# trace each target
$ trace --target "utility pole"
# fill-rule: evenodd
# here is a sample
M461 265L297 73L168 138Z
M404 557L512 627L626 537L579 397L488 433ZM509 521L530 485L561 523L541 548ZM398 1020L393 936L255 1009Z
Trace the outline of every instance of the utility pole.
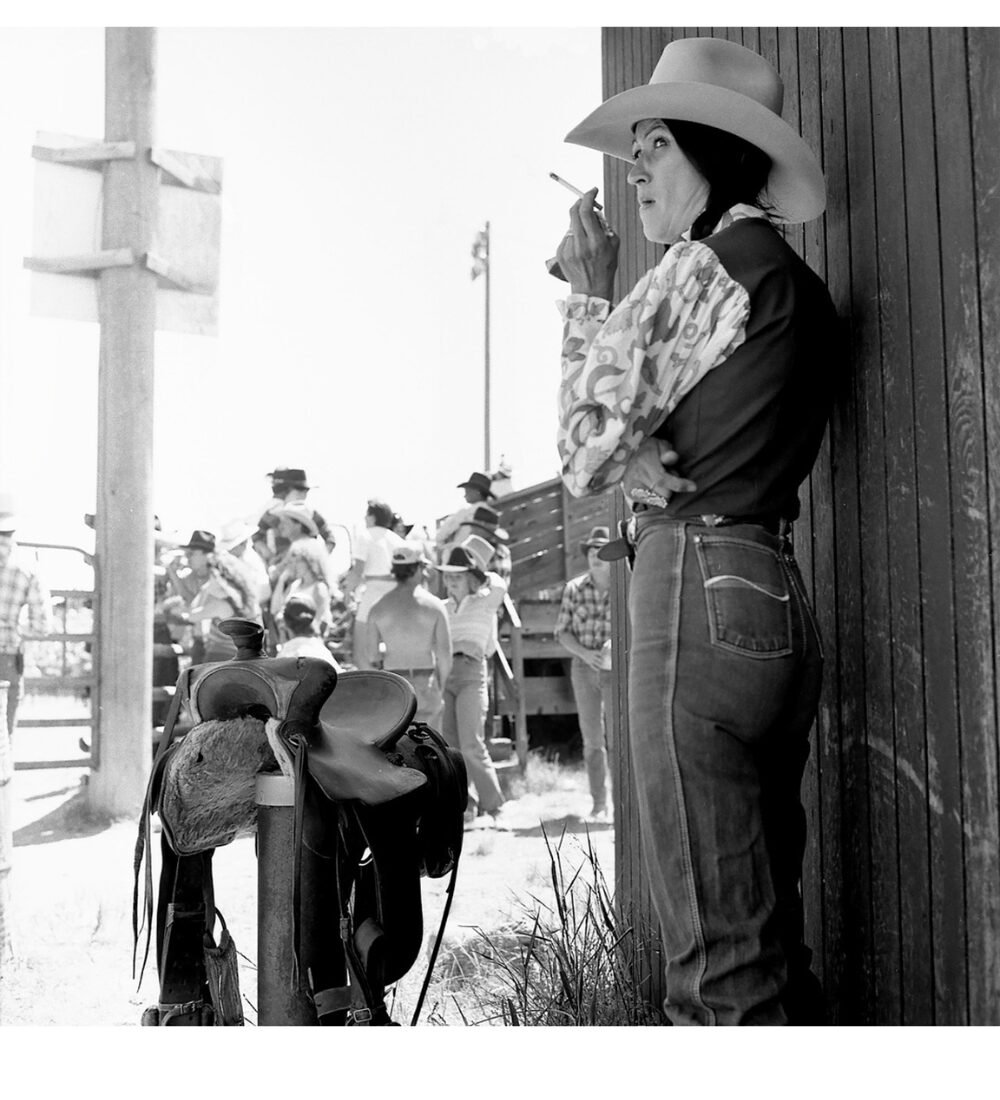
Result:
M488 476L491 471L491 459L490 450L491 428L490 394L491 388L490 361L490 281L491 277L490 252L490 224L488 220L485 225L485 330L484 363L484 469Z
M133 262L127 266L105 268L99 274L98 301L100 328L96 542L99 589L98 669L99 752L88 784L91 807L113 815L134 815L140 810L150 763L153 601L152 476L154 408L154 348L157 278L143 260L154 248L160 172L153 160L156 32L154 28L108 28L105 33L105 141L135 143L134 157L109 161L105 167L102 249L131 249Z
M490 454L490 294L490 224L487 220L484 229L477 234L472 249L474 261L471 274L473 281L481 274L485 274L485 338L484 361L484 460L483 471L489 474L491 465Z

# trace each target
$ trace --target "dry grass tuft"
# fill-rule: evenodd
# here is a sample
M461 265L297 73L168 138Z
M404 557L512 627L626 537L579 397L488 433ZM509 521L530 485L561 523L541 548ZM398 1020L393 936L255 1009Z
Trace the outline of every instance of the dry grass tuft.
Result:
M588 836L582 865L567 868L562 853L565 831L554 845L546 833L551 900L536 896L520 901L521 917L515 924L486 931L477 927L475 938L444 953L438 965L439 979L432 988L426 1021L433 1024L499 1024L507 1026L642 1026L663 1024L661 1012L650 1005L635 981L632 961L638 956L642 933L620 918Z

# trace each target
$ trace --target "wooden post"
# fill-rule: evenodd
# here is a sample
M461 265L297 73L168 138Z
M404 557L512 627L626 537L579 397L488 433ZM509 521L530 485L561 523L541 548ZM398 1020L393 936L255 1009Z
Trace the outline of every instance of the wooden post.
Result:
M11 743L10 732L7 728L7 694L10 684L5 680L0 680L0 1025L3 1021L3 970L13 960L12 914L10 882L13 853L12 782L14 774L13 750Z
M257 1009L259 1026L312 1026L318 1023L313 1004L297 989L293 981L294 939L293 923L294 901L293 862L295 784L292 777L274 773L257 775L256 784L258 867Z
M96 540L100 592L97 754L89 786L91 807L113 815L136 815L141 805L151 753L152 614L153 598L152 482L154 362L156 276L142 265L142 257L151 250L157 217L159 171L148 157L154 140L154 80L155 28L107 28L106 37L105 138L109 141L135 141L135 159L109 161L105 169L102 249L131 249L136 261L132 266L103 269L99 276L100 357Z

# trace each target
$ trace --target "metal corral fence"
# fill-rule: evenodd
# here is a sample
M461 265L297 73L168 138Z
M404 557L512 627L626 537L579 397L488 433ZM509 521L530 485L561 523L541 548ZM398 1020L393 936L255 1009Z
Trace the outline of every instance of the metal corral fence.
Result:
M95 558L92 553L74 545L18 541L19 548L34 553L43 580L50 578L73 581L72 585L49 587L56 629L43 640L30 639L25 641L25 676L22 706L40 698L63 702L70 698L86 701L85 714L68 714L65 708L44 717L18 717L17 729L84 729L89 731L89 751L69 758L20 760L15 765L17 770L75 767L96 767L99 763L97 637L99 587Z

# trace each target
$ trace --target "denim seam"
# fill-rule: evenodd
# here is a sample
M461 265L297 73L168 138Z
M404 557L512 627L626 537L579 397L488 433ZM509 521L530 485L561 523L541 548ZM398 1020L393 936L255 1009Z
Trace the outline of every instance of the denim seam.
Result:
M809 621L820 659L825 664L825 652L822 637L816 616L800 578L798 567L793 555L789 555L789 562L785 564L790 586L794 589L800 612L804 620Z
M669 612L670 616L668 635L674 639L673 653L668 662L664 678L663 712L665 717L666 742L672 765L675 792L678 802L681 846L688 894L688 903L698 958L698 970L694 979L692 994L695 1001L706 1013L712 1026L716 1024L716 1013L702 1000L701 985L707 966L707 951L700 916L684 793L676 749L673 710L677 676L677 640L679 636L680 604L687 538L685 528L678 525L675 536L677 544L674 556L673 597Z

